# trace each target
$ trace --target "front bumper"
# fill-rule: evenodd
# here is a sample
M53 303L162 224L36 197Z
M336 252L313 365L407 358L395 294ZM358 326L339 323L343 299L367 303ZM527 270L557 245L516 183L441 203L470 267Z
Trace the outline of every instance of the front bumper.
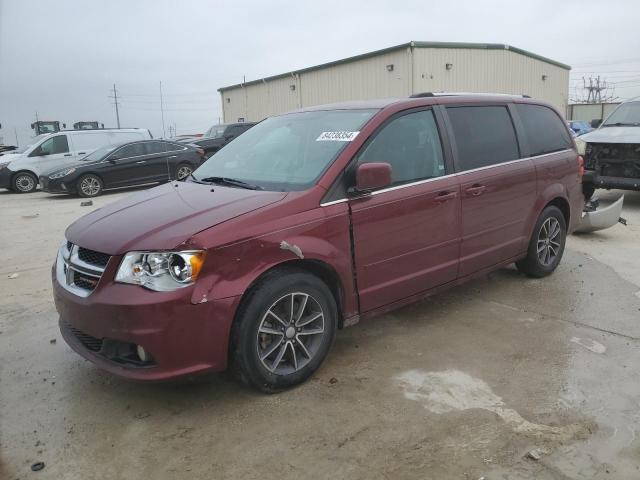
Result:
M12 175L14 172L7 167L3 167L5 168L0 169L0 188L4 188L7 189L11 188L11 179Z
M583 179L583 183L592 183L597 188L632 190L640 190L640 178L619 177L613 176L607 176L599 175L595 170L586 170Z
M93 291L85 297L74 294L61 284L54 265L52 273L55 305L60 317L60 328L64 339L76 352L101 368L117 375L131 379L152 381L165 380L208 371L222 371L227 367L227 362L230 328L240 297L233 297L196 304L191 303L192 288L181 289L173 292L153 292L138 286L113 283L113 278L120 258L112 257L102 277ZM154 358L152 362L145 364L131 360L129 345L134 349L139 344Z
M46 176L39 176L39 183L42 191L49 193L71 193L75 192L75 187L68 185L64 182L64 177L59 179L51 179Z

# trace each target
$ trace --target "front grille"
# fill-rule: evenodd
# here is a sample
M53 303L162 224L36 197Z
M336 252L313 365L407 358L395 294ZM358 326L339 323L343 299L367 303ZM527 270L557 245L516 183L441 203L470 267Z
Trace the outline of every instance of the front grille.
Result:
M85 275L77 271L73 271L73 284L78 287L88 290L93 290L98 282L97 278Z
M88 296L96 287L99 281L102 276L110 258L108 254L98 252L78 246L67 240L60 248L56 265L56 276L59 284L76 295L84 297Z
M111 255L91 250L79 246L78 253L78 257L83 261L89 264L103 268L106 267Z
M103 339L97 338L87 334L70 325L66 323L63 326L79 340L81 344L89 350L94 352L98 352L102 349L103 343Z

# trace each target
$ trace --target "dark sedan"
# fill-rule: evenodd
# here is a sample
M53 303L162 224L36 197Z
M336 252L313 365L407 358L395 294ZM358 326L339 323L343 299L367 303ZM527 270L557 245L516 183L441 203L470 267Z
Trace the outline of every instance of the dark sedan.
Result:
M73 166L48 172L40 177L40 184L43 191L51 193L66 193L77 194L83 197L93 197L101 194L103 190L108 190L143 185L149 185L174 180L183 180L202 163L205 151L197 147L164 140L149 140L102 147L81 159Z
M215 125L208 129L202 138L191 140L187 140L189 144L204 150L206 160L228 143L255 125L253 122L243 122L241 123L235 123ZM187 142L186 140L180 142Z

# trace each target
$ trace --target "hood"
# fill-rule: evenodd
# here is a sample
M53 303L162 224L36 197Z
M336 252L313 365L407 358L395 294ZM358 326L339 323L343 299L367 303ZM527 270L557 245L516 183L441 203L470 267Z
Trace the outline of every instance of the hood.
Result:
M128 251L137 250L172 249L183 243L196 233L241 215L281 200L286 196L286 192L267 192L183 182L172 182L128 197L87 214L68 227L66 231L67 240L86 248L112 255L122 254Z
M593 131L580 136L579 138L584 141L590 143L640 143L640 126L612 126L610 127L601 127Z
M24 154L21 154L9 152L0 156L0 163L8 163L19 159L24 157Z

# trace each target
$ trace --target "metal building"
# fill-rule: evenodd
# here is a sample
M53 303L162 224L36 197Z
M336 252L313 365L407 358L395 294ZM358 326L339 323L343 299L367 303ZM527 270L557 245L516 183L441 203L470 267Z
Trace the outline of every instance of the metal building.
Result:
M568 105L567 114L567 120L578 120L590 122L595 119L605 119L621 102L609 102L607 103L585 104L572 104Z
M219 88L225 122L246 121L258 121L268 116L308 106L344 101L408 96L420 92L480 92L524 94L550 102L564 114L567 108L570 66L512 46L501 44L414 42L404 44L316 66L230 86Z

